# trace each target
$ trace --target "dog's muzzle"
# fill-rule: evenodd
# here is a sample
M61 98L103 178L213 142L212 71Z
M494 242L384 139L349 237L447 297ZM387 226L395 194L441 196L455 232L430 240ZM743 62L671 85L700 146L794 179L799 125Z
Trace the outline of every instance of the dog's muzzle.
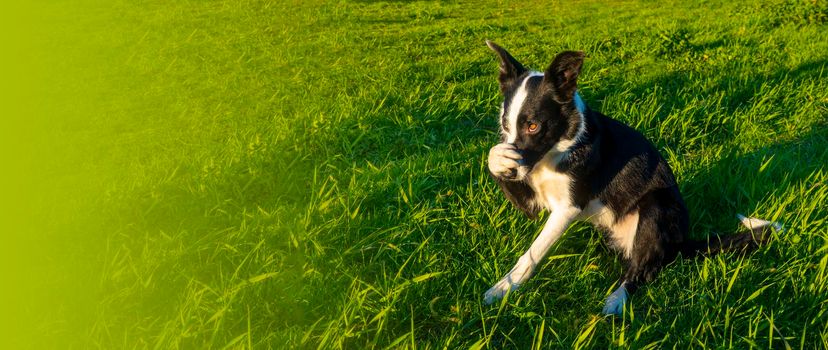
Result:
M515 151L521 155L521 159L517 159L518 167L515 169L513 169L506 179L516 181L522 181L531 170L532 166L530 166L531 162L531 153L520 149L515 149Z

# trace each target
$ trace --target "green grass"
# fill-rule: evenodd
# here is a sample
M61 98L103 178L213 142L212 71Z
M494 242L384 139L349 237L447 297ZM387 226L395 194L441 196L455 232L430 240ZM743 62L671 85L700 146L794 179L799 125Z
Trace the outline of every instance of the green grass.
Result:
M541 3L352 1L313 3L293 1L40 2L11 26L31 37L18 43L20 65L7 65L16 128L3 128L10 178L4 221L13 240L3 261L9 296L4 298L5 340L13 347L102 348L527 348L821 348L828 347L828 8L826 1L705 2L591 1ZM485 170L486 151L496 143L498 96L496 57L482 44L486 38L500 43L528 66L543 70L559 50L578 49L588 54L580 82L580 93L591 107L635 127L653 141L672 166L690 210L694 238L737 230L736 212L783 222L788 230L754 253L675 262L633 298L631 314L621 320L600 316L601 306L621 272L620 263L588 224L572 226L531 281L499 305L482 305L482 295L528 247L542 223L528 221L506 201Z

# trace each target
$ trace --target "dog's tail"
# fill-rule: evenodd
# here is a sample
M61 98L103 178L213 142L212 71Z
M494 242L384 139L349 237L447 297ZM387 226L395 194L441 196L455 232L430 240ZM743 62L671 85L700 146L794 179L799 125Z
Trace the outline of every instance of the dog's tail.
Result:
M752 250L765 243L774 231L784 231L783 226L778 223L737 214L737 217L746 228L735 234L722 236L715 236L711 237L706 241L689 241L682 245L681 254L686 257L690 257L700 255L712 255L726 251L747 251Z

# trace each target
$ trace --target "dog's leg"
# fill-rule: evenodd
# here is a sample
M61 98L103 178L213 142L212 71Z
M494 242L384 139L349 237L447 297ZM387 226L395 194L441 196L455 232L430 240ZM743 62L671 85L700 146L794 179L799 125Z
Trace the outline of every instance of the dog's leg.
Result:
M675 211L670 208L663 208L656 205L639 208L638 222L633 244L629 255L625 257L625 270L620 285L611 295L606 298L603 314L622 316L625 305L633 293L641 286L655 278L667 261L671 260L674 256L664 242L668 240L664 236L668 235L675 230L681 230L674 223L680 220L676 219Z
M653 250L647 253L657 253L652 255L644 253L645 256L634 256L633 259L641 259L638 261L633 260L629 267L625 272L618 288L605 299L605 304L602 313L609 315L621 316L624 311L624 306L639 287L652 280L660 272L663 262L659 254Z
M535 269L546 254L551 246L559 239L569 225L577 216L580 210L576 208L571 207L552 211L544 227L527 252L522 255L514 267L498 282L485 293L484 298L485 303L489 304L501 298L509 292L516 289L531 276Z

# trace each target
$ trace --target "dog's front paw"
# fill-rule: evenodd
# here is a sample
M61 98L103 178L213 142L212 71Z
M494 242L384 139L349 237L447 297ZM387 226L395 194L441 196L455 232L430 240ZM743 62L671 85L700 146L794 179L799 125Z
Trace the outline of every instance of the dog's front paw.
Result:
M521 154L516 149L513 144L501 143L490 149L488 157L488 167L491 173L497 177L506 179L513 178L516 174L516 169L520 166L519 162L522 158Z
M516 290L519 286L519 284L513 283L507 279L502 279L489 289L484 295L484 300L485 304L491 304L496 301L504 297L508 292Z

